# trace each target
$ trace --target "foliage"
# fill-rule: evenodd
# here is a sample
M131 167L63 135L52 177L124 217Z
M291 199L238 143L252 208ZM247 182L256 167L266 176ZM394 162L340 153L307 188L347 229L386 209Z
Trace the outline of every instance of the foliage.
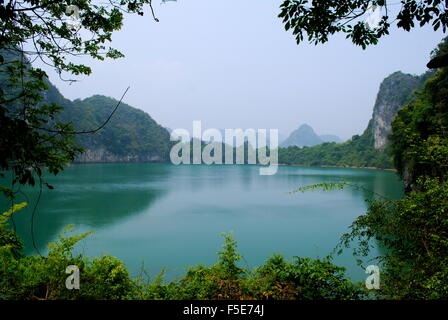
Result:
M231 234L223 234L224 240L223 250L218 253L219 259L217 263L210 267L203 265L194 266L189 268L185 276L176 283L178 290L178 295L173 298L177 299L237 299L248 298L249 294L246 287L245 278L248 272L236 264L242 257L236 250L237 243Z
M401 110L393 123L393 133L391 136L391 145L394 156L394 162L398 171L405 181L407 189L410 190L418 187L417 180L422 176L437 177L445 182L448 172L448 69L442 69L437 72L434 77L428 80L423 89L417 94L417 98Z
M59 236L58 240L49 244L48 256L28 256L17 258L12 255L9 246L0 246L0 276L2 283L0 290L0 297L13 300L32 299L42 300L51 299L125 299L131 295L135 287L126 269L121 261L111 256L105 256L93 259L85 258L80 254L76 254L72 252L76 243L88 236L90 232L82 234L69 236L70 232L76 232L69 225L64 231L64 236ZM68 265L75 265L79 268L82 284L79 290L68 290L65 285L65 280L68 276L65 271Z
M383 200L389 200L384 196L360 185L351 183L344 181L340 182L334 182L322 183L304 186L302 186L290 192L292 194L302 192L321 190L325 191L342 190L347 187L351 188L355 190L360 190L366 193L369 193L376 198L379 198Z
M74 138L75 143L87 150L103 149L113 155L120 157L128 157L132 161L147 161L153 159L160 161L165 161L169 160L169 152L171 147L170 136L167 130L161 126L146 113L141 110L132 107L122 102L119 108L107 125L101 130L94 133L78 135ZM68 103L59 117L64 122L71 122L77 131L81 131L100 126L105 119L106 119L118 102L114 99L98 95L96 95L83 100L77 100Z
M56 115L61 111L62 107L50 102L43 101L41 93L47 86L43 72L30 67L27 60L23 62L16 56L9 54L6 58L5 51L0 51L0 55L5 56L4 64L0 64L0 126L2 130L0 137L0 152L2 156L0 160L0 171L9 170L13 172L13 183L35 185L35 176L42 177L42 167L48 168L49 172L56 174L63 169L64 163L70 162L81 149L74 144L72 135L62 131L58 134L48 131L50 127L54 130L72 130L72 125L55 121ZM11 197L4 189L2 193Z
M280 299L317 300L345 300L358 299L362 297L362 290L344 278L344 268L336 266L332 263L330 256L322 260L307 258L295 257L293 263L285 261L282 256L277 254L268 259L266 263L257 269L255 275L253 282L255 297L259 299L263 298ZM258 296L261 292L262 296Z
M83 64L74 63L74 57L85 55L94 59L117 58L123 57L122 53L109 46L113 32L120 29L123 23L123 12L143 14L143 6L148 3L151 8L151 0L113 0L102 4L91 0L28 0L6 1L1 0L0 5L0 108L0 125L2 132L0 139L0 171L9 170L14 172L13 184L26 184L35 185L37 176L42 187L42 168L46 167L51 173L56 174L62 170L65 163L70 162L83 150L73 142L74 128L70 123L57 121L56 117L63 109L63 105L46 101L45 93L49 87L45 72L41 69L32 67L30 61L39 59L44 63L55 68L62 79L65 74L75 75L90 75L91 68ZM79 28L74 28L67 23L68 15L67 10L70 5L75 5L79 10ZM0 190L9 197L14 197L14 190L4 187Z
M65 71L75 75L83 74L87 75L91 73L91 69L85 65L72 63L67 57L87 55L92 58L102 60L106 57L116 59L124 56L121 52L107 45L111 40L113 32L119 30L123 24L123 13L136 13L143 16L143 8L145 4L151 4L151 0L113 0L103 4L90 0L20 0L12 2L1 1L0 20L1 18L2 33L0 39L0 48L10 47L22 52L21 45L25 40L32 39L33 48L25 51L31 55L35 55L43 61L53 66L61 73ZM79 7L79 28L74 29L67 23L68 17L67 9L71 4Z
M349 140L343 143L326 143L310 147L299 148L297 147L279 148L279 163L286 164L313 166L367 167L386 168L390 169L394 167L392 156L389 143L378 149L375 146L374 128L375 124L374 119L377 119L376 125L380 119L387 123L391 123L394 119L397 113L402 107L415 99L415 91L421 89L426 81L434 75L434 71L429 71L419 76L411 75L400 72L396 72L385 78L381 84L376 100L373 117L363 134L359 135L355 135ZM386 138L386 132L381 133ZM385 110L381 107L386 106Z
M364 49L369 45L375 45L381 37L388 35L391 24L395 22L397 27L409 31L417 25L421 27L431 23L435 31L441 27L445 33L448 23L448 13L444 2L440 0L421 1L415 0L409 0L401 1L401 7L395 17L388 16L392 4L384 0L373 0L369 1L359 0L349 0L345 1L335 0L320 1L316 0L287 0L282 3L279 17L283 19L286 31L290 29L296 38L297 43L301 43L305 39L316 44L328 42L330 36L341 32L356 45L360 46ZM382 11L381 18L378 27L371 29L363 21L371 7L380 7Z
M153 279L147 276L132 279L121 261L111 256L90 259L73 253L74 245L89 234L68 235L75 231L69 225L57 240L49 245L49 252L46 257L38 256L14 257L8 245L0 246L0 298L7 299L151 299L159 300L200 299L289 299L314 300L318 299L339 300L363 298L363 291L344 277L344 268L338 267L331 263L330 258L319 260L295 257L294 262L286 262L281 255L275 255L267 260L265 264L253 270L248 270L237 265L242 257L236 250L237 243L231 234L223 234L224 240L223 250L218 253L218 262L212 266L198 265L189 268L184 276L172 282L164 282L164 271ZM69 276L65 272L67 265L77 265L80 271L80 290L68 290L65 286L65 279Z
M148 286L147 296L165 299L230 299L234 300L245 299L269 299L288 300L292 299L309 300L324 299L333 300L354 299L363 297L362 290L344 278L344 268L338 267L331 263L330 258L321 261L308 258L295 257L293 262L285 261L281 255L274 255L263 265L253 270L249 270L237 266L237 262L241 259L241 255L236 252L236 242L231 234L223 234L225 240L223 246L224 250L219 253L219 261L211 267L200 265L189 268L185 276L176 281L168 283L162 283L159 277L156 281L157 285L152 284Z
M421 190L409 192L403 200L375 201L370 201L367 213L357 218L351 226L351 232L342 237L341 245L347 246L356 238L361 246L355 253L365 256L369 250L370 239L376 239L381 247L385 248L387 254L381 257L382 262L381 273L381 289L379 294L384 298L395 299L446 299L448 291L448 269L446 268L448 252L448 200L446 196L448 192L448 183L440 184L437 179L420 179Z
M223 270L224 274L228 275L231 278L237 278L242 272L243 274L243 269L238 267L236 263L242 259L242 256L236 251L237 243L232 234L227 234L223 233L222 236L224 237L225 241L223 246L223 250L218 252L219 261L218 263L219 267Z
M398 200L390 200L378 194L375 200L368 200L368 208L367 213L358 217L350 227L351 231L343 235L336 248L340 254L344 247L351 247L354 243L358 244L353 249L354 255L361 258L367 256L372 248L372 239L381 247L384 254L378 257L381 262L381 285L380 290L375 292L375 296L385 299L446 299L448 291L448 267L446 269L448 249L448 190L448 182L441 183L437 178L420 178L418 182L421 188L407 193L404 199ZM300 188L292 192L304 192L317 189L328 190L342 189L348 187L361 188L357 186L343 182L341 183L324 183ZM363 263L362 259L358 259L358 263Z
M324 143L316 146L299 148L300 147L291 146L287 148L279 148L279 162L283 164L295 165L318 166L376 167L381 168L390 168L393 166L391 157L388 151L378 150L374 149L373 130L371 122L368 127L362 135L355 135L349 140L343 143Z
M352 240L357 239L361 247L354 253L366 256L369 250L369 240L376 239L385 252L382 258L382 287L379 293L381 297L391 299L445 299L448 295L448 270L447 266L448 242L448 143L447 127L448 123L447 92L448 70L445 68L437 71L433 77L426 81L423 89L416 94L416 99L400 110L392 125L393 132L390 141L395 165L404 182L406 193L403 200L393 200L370 201L367 213L357 218L351 226L351 232L342 237L341 245L348 246ZM448 39L444 39L435 52L445 50Z
M448 37L443 39L431 53L431 58L435 59L434 58L442 56L448 53Z
M446 299L448 292L448 270L447 266L448 242L448 184L447 173L448 148L447 123L448 119L447 100L447 68L438 71L426 81L422 90L416 93L414 100L400 110L392 125L393 132L390 138L390 151L394 158L394 163L405 184L406 190L404 200L390 200L380 197L368 201L368 209L366 214L359 216L350 227L351 231L343 236L337 248L350 247L355 241L357 245L353 250L355 255L366 258L372 247L372 241L376 241L381 249L381 290L374 292L379 298L390 299ZM345 183L326 183L299 188L294 192L302 192L318 188L326 190L342 189L349 184ZM442 51L446 46L446 38L437 48Z
M11 209L5 212L0 215L0 247L6 247L10 250L12 255L16 258L20 257L20 250L23 249L23 244L21 240L14 231L7 228L9 221L14 214L22 209L28 205L24 202L22 203L13 205Z

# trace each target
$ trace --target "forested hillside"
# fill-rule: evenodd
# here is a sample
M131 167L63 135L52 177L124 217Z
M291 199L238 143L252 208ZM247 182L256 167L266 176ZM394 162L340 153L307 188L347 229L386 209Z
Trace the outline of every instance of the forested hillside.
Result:
M446 299L448 290L448 272L447 263L448 241L447 219L448 205L447 197L448 191L448 78L448 70L446 66L437 71L433 77L428 80L412 101L399 111L392 125L392 134L390 138L390 146L396 169L404 181L406 194L403 200L383 200L370 202L367 214L359 217L353 224L351 233L347 240L358 239L364 248L364 253L368 251L368 240L374 237L387 252L383 258L382 279L384 279L381 296L390 299ZM445 38L432 55L436 57L445 57L448 52L448 38Z
M76 136L75 142L84 148L85 152L75 160L82 162L147 161L169 161L170 141L169 132L155 121L145 112L125 104L121 103L117 111L104 128L93 134L84 134ZM97 128L106 120L117 104L117 100L103 96L97 95L85 99L73 101L70 106L65 108L60 119L65 122L72 122L77 130L88 130Z
M392 161L390 155L385 150L376 150L374 147L374 140L371 121L368 127L362 135L355 135L349 140L343 143L325 143L310 147L306 147L301 148L294 146L279 149L279 162L283 164L287 164L313 166L343 166L366 167L392 168Z

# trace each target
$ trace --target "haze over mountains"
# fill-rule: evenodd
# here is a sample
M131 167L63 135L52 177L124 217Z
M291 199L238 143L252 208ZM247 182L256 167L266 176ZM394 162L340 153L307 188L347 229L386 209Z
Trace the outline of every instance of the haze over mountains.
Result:
M169 152L171 145L169 132L146 113L122 102L116 112L104 128L93 134L82 134L74 136L76 144L84 148L84 152L76 158L75 162L153 162L160 162L169 161ZM48 88L44 96L45 102L59 104L65 108L56 120L66 123L72 123L76 130L90 130L99 127L108 117L117 104L117 100L105 96L97 95L81 100L79 99L72 101L64 97L55 86L48 82Z
M397 113L406 105L414 99L416 90L420 90L427 79L433 76L435 72L429 71L419 76L397 72L390 75L384 79L380 86L375 103L372 116L365 131L360 135L355 135L350 139L342 143L323 143L318 145L301 147L293 146L279 149L279 162L283 164L309 166L326 166L359 167L393 168L392 156L387 149L389 136L392 132L391 125ZM306 126L292 134L292 138L302 138L302 144L306 136L308 143L315 143L317 139L310 128ZM296 142L292 139L289 141Z
M294 131L282 143L279 136L279 163L316 166L327 165L391 168L392 164L390 157L383 149L387 142L387 137L390 133L390 125L399 109L409 102L413 96L413 91L420 88L426 79L430 77L432 73L416 76L397 72L384 79L380 87L374 108L372 118L363 134L354 136L349 140L342 143L339 137L332 135L318 135L309 124L303 124ZM78 158L77 162L138 162L169 161L169 151L174 142L170 141L169 129L163 127L157 123L146 113L123 103L117 113L104 129L93 135L80 136L76 139L78 144L85 148L85 153ZM77 129L82 129L96 127L105 119L116 104L116 100L102 96L95 96L82 100L71 101L64 98L52 84L45 95L48 102L55 102L65 107L60 120L73 123Z
M302 124L299 128L292 132L289 137L280 144L281 147L298 146L296 147L312 146L320 144L326 142L334 142L339 143L343 141L337 136L333 135L317 135L311 126L307 124Z
M366 130L360 135L355 135L350 139L342 143L339 137L332 135L318 135L309 124L303 124L283 141L282 136L279 136L279 163L286 164L321 166L326 165L392 168L391 156L385 151L387 145L388 137L391 132L391 124L399 110L413 99L414 94L433 73L429 72L419 76L395 72L384 79L380 87L373 110L372 118L368 124ZM137 108L122 103L108 124L101 130L93 134L84 134L75 136L75 142L86 151L75 160L79 162L152 162L156 161L165 162L169 161L169 153L175 142L170 141L170 129L162 126L152 119L150 115ZM73 101L67 99L60 93L58 89L47 80L48 88L44 94L44 102L48 104L54 103L63 107L63 112L56 120L66 123L72 123L76 130L89 130L99 127L118 103L118 101L108 97L97 95L82 100L78 99ZM233 147L241 147L234 144ZM217 129L224 133L222 129Z
M266 133L266 141L258 141L258 136L256 135L256 140L257 148L262 148L266 146L270 146L271 140L270 133L269 129L265 128L263 128L267 130ZM228 144L234 147L239 147L243 144L248 141L247 137L244 137L243 142L239 141L236 140L238 139L234 139L233 143ZM288 137L278 130L278 140L277 142L279 146L280 146L282 142ZM216 129L221 133L222 141L227 143L225 140L226 133L225 132L226 129ZM204 139L203 141L206 143L213 141L212 139ZM233 130L238 129L242 129L243 133L246 129L244 128L228 128ZM256 131L255 132L257 135L257 129L252 129Z

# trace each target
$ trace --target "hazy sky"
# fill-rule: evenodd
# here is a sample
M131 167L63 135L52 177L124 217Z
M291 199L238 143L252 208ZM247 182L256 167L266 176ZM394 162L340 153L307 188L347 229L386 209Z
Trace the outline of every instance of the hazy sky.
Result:
M398 70L413 74L423 73L431 51L444 36L442 32L433 32L430 28L416 29L410 33L393 29L390 36L382 39L378 45L364 50L355 46L341 35L331 39L329 43L317 46L305 43L298 46L292 34L285 31L278 15L281 1L263 0L183 0L162 4L155 0L154 7L159 23L152 21L149 8L145 9L145 16L127 16L123 28L113 36L113 46L125 54L126 58L102 62L87 60L93 68L93 74L72 85L61 81L50 71L50 79L68 99L84 98L98 93L119 99L127 86L132 87L123 101L147 112L159 123L170 128L185 128L191 130L192 120L201 120L205 128L278 128L283 135L289 133L303 123L308 123L320 134L335 134L345 139L363 132L371 115L379 85L386 76Z

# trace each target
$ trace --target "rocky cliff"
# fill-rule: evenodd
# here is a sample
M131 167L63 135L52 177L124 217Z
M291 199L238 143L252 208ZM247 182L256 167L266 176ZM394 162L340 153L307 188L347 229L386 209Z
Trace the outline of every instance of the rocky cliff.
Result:
M391 133L391 125L398 111L412 100L414 91L420 88L424 82L433 74L428 72L420 76L416 76L399 72L395 72L383 80L378 93L374 107L372 119L372 127L374 139L374 145L375 149L383 149L387 142L388 137Z
M305 140L310 141L310 137L314 140L314 144L323 137L317 136L311 128L297 129L282 145L279 151L279 163L318 166L342 166L361 167L394 168L391 153L385 147L392 130L391 125L399 110L414 99L414 92L422 88L424 82L433 75L433 72L428 72L420 76L416 76L399 72L395 72L382 81L375 103L372 117L362 135L356 135L343 143L323 143L310 147L302 148ZM285 148L289 146L299 146L299 148Z

